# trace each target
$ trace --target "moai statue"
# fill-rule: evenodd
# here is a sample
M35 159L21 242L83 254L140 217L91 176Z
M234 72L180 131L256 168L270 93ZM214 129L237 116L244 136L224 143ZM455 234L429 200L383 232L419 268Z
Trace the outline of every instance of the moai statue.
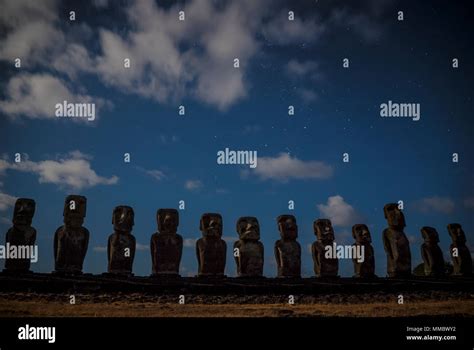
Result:
M134 210L129 206L116 206L113 212L112 221L114 228L114 233L109 236L107 249L108 255L108 271L110 274L125 275L132 275L132 270L136 246L136 239L131 233L134 223Z
M297 278L301 277L301 246L296 240L298 236L298 227L296 222L296 218L292 215L280 215L277 219L278 228L280 232L281 239L275 242L274 251L278 269L278 277Z
M31 226L33 217L35 212L35 202L33 199L23 198L16 199L14 210L12 223L14 225L6 232L6 243L12 246L20 247L21 246L26 246L31 247L35 245L36 237L36 230ZM28 273L30 270L31 259L22 259L14 258L14 259L5 259L5 272L20 273Z
M77 195L70 195L66 197L63 214L64 218L64 225L57 229L54 236L54 247L55 269L55 273L77 274L81 274L88 246L89 238L89 231L82 226L86 213L86 207L87 201L86 197Z
M356 247L356 251L360 251L362 255L360 260L356 256L353 260L355 276L353 277L362 278L371 278L376 277L375 272L375 265L374 250L371 244L372 241L370 232L366 224L357 224L352 227L352 235L355 240L354 246Z
M329 246L333 249L334 239L334 231L330 219L319 219L313 222L313 226L314 232L317 237L317 241L312 244L311 248L314 265L314 270L317 277L338 277L338 259L334 256L331 258L326 257L326 247Z
M384 247L387 257L387 272L389 277L407 277L411 276L411 256L408 238L406 236L403 230L406 225L404 215L396 203L389 203L384 206L384 215L389 226L383 232L383 241Z
M258 219L254 217L240 217L237 222L236 228L239 235L239 240L234 243L234 255L237 266L237 272L239 277L260 277L263 275L264 255L264 245L259 241L260 237L260 231Z
M425 275L428 276L443 276L445 273L445 264L442 251L438 245L439 241L439 237L438 233L435 228L426 226L421 228L421 232L424 242L421 246L421 254L423 259Z
M198 276L215 277L223 277L225 268L227 247L225 241L221 239L223 230L223 223L221 215L216 213L207 213L202 215L200 222L200 227L203 237L196 242L196 252L198 263Z
M447 226L450 235L452 240L452 244L450 246L450 251L453 263L453 275L460 276L468 276L472 275L472 258L469 250L466 244L466 237L461 225L457 223L452 223Z
M179 212L175 209L159 209L157 212L157 219L158 231L152 235L150 243L151 247L152 266L153 276L179 276L179 267L182 255L183 243L182 237L176 232L179 225Z

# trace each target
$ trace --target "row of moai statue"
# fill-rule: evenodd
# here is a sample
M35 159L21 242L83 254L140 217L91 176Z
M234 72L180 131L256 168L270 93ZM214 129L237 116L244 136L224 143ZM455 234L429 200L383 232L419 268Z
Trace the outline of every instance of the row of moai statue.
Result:
M64 225L57 229L54 236L55 273L64 274L81 274L89 242L89 232L83 225L86 214L86 197L71 194L66 199L64 207ZM158 231L152 235L150 244L153 276L178 276L183 246L183 238L176 232L179 225L179 215L177 209L158 209L157 218ZM135 254L136 241L131 232L134 225L134 210L128 206L118 206L113 210L112 221L114 232L109 236L107 249L108 261L108 273L116 275L132 275L132 268ZM196 242L196 254L198 262L198 276L217 277L224 276L227 249L226 242L222 239L223 223L221 215L216 213L208 213L201 215L200 228L203 237ZM404 232L405 224L404 214L396 204L391 203L384 206L384 214L389 226L383 232L383 243L387 258L387 273L389 277L411 277L411 256L409 242ZM264 255L264 247L260 240L260 227L256 217L240 217L237 222L236 229L240 239L233 245L238 277L258 277L263 275ZM298 228L294 215L281 215L276 219L281 238L275 242L274 250L278 271L278 277L297 278L301 277L301 245L297 242ZM331 221L327 219L319 219L314 222L313 228L317 239L311 246L315 274L319 277L334 277L338 275L338 259L326 257L325 247L334 245L335 237ZM15 203L13 219L13 227L8 230L5 241L11 245L35 245L36 231L31 225L35 210L35 200L20 198ZM445 272L445 264L442 251L438 245L439 237L435 228L424 227L420 230L424 241L421 248L426 276L443 276ZM460 224L453 223L446 226L453 242L450 246L454 275L467 276L472 275L472 260L470 252L466 245L466 237ZM371 236L368 227L364 224L357 224L352 227L352 234L355 241L354 245L363 245L364 258L361 260L353 258L355 277L375 277L375 262ZM9 272L28 272L30 268L30 259L6 259L5 270Z

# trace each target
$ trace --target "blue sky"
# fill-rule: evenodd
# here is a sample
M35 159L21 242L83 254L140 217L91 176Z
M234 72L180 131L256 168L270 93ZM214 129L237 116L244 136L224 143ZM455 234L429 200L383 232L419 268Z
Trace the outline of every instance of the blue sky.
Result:
M181 272L184 277L198 272L194 244L199 235L199 219L203 212L219 212L223 215L225 237L229 247L236 238L235 223L240 216L254 215L260 220L262 240L265 246L265 276L276 276L272 245L279 237L275 217L286 212L297 216L305 277L313 275L309 246L315 239L311 223L317 218L329 217L333 222L337 243L352 244L351 225L358 223L369 224L376 254L376 274L385 276L386 260L380 236L386 225L383 215L383 204L403 200L414 266L420 262L421 226L433 226L438 230L446 259L450 240L445 226L454 221L462 224L470 245L474 246L474 182L472 156L473 66L472 25L464 14L472 10L461 2L445 3L439 1L414 5L407 1L371 1L292 4L284 1L263 2L241 1L133 2L94 1L86 4L2 0L0 20L0 229L3 236L10 226L15 197L35 198L37 205L33 226L38 230L39 260L32 270L46 272L53 270L53 233L62 223L63 200L67 194L81 194L89 198L85 226L92 232L84 270L98 274L106 270L106 241L112 230L112 209L119 204L130 205L136 212L133 232L139 244L133 271L140 276L151 273L149 239L156 230L155 213L158 208L176 207L184 199L187 208L181 211L179 232L185 240ZM95 102L99 109L94 122L55 118L54 105L66 99L70 102ZM379 117L380 104L389 101L421 104L421 120ZM258 167L216 164L217 152L226 149L258 151ZM340 275L352 276L352 261L340 262ZM228 248L227 275L235 275L235 264ZM22 153L23 163L13 163L15 153ZM123 58L131 58L131 69L123 68ZM178 11L185 10L185 22L178 22ZM186 116L177 115L180 104L186 107ZM350 163L342 163L342 153L349 153ZM288 105L295 106L295 116L288 116ZM288 210L288 200L295 200L295 211ZM13 66L17 56L23 61L20 69ZM288 11L295 12L295 21L287 21ZM124 163L123 154L131 153L131 163ZM76 11L76 21L69 21L69 11ZM404 11L404 21L397 21L397 11ZM452 68L452 58L459 58L459 68ZM452 153L459 153L459 163L452 163ZM342 66L343 57L350 60L349 69ZM239 57L240 68L233 68L233 59Z

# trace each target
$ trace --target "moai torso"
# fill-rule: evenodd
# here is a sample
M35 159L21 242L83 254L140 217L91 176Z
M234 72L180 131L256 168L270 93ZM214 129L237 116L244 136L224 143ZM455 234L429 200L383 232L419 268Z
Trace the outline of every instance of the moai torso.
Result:
M13 226L8 231L6 235L6 243L17 248L26 246L31 247L35 244L36 238L36 230L31 225L35 210L35 200L24 198L18 198L15 204L13 218L12 222ZM30 271L31 259L20 259L17 258L13 259L5 259L5 270L9 272L21 273Z
M278 277L298 278L301 277L301 245L296 241L298 234L298 227L296 222L296 218L292 215L282 215L277 218L277 222L280 233L281 239L275 242L275 258L277 263L278 273Z
M65 199L64 214L64 225L57 229L55 233L54 242L55 268L56 272L78 274L82 273L83 264L87 251L89 239L89 232L86 228L82 227L83 222L86 215L86 196L70 195Z
M338 260L336 257L328 258L326 256L326 247L334 245L334 232L332 226L331 221L327 219L317 219L313 225L314 231L317 236L317 241L312 244L312 254L314 265L314 271L317 277L334 277L338 276Z
M358 247L361 252L363 246L363 261L359 261L357 258L353 258L354 269L355 277L362 278L368 278L375 277L375 265L374 250L371 244L372 241L370 232L367 226L363 224L357 224L352 227L352 234L355 241L354 246Z
M383 232L383 241L384 247L387 257L387 272L389 277L407 277L411 276L411 254L408 240L403 230L405 226L405 219L403 214L396 203L391 203L384 206L384 214L389 226Z
M450 253L452 258L453 266L453 275L460 276L468 276L472 275L472 258L469 249L466 245L466 237L461 225L456 223L448 224L447 228L452 240L452 244L450 246Z
M153 234L151 238L151 250L153 271L153 275L175 275L179 276L179 267L181 259L183 246L183 239L177 232L177 228L179 225L179 215L177 209L158 209L157 216L158 232Z
M223 225L221 214L211 213L207 213L202 215L200 222L200 227L203 237L196 242L196 253L198 261L198 275L203 276L220 277L224 276L224 272L225 268L227 247L225 241L221 239L222 235Z
M240 217L237 223L237 231L239 235L239 240L234 243L234 255L237 266L237 273L239 277L260 277L263 275L264 253L264 249L263 244L259 241L260 235L259 224L257 218L253 217Z
M109 236L108 243L108 272L112 274L127 275L131 275L132 273L133 263L135 254L136 244L135 238L131 233L134 223L134 212L132 208L128 206L118 206L114 209L112 223L114 226L114 233Z
M442 251L438 245L439 241L439 236L435 228L429 227L423 227L421 231L424 242L421 246L421 253L424 264L424 270L426 276L443 276L445 273L445 264Z

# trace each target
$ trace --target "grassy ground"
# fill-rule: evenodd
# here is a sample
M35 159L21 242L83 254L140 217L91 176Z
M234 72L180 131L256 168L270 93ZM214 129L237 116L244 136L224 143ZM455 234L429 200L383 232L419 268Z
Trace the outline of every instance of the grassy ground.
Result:
M205 301L196 296L187 298L187 303L183 305L178 304L178 296L165 298L153 296L133 295L102 295L98 296L82 295L76 295L76 304L72 306L68 295L48 295L23 293L14 295L10 294L0 294L0 316L7 317L149 317L285 317L289 316L304 317L324 316L377 317L432 316L436 315L457 316L474 316L474 299L472 295L461 295L451 298L439 297L428 299L407 296L403 305L398 304L395 296L384 297L367 295L351 302L346 299L340 299L336 294L324 300L320 297L310 298L296 298L293 306L284 301L286 297L276 296L266 298L247 296L245 298L228 296Z

